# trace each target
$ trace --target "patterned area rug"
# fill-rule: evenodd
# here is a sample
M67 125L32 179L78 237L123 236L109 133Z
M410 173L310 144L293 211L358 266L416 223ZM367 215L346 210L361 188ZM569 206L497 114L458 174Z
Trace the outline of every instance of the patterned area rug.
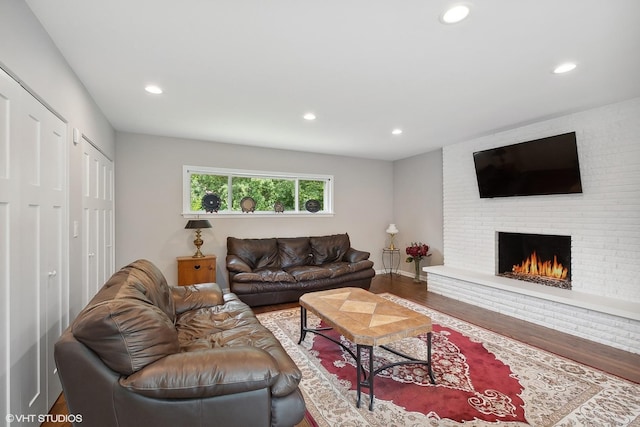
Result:
M375 379L375 402L373 411L368 410L369 397L365 389L361 408L356 408L355 360L335 343L314 334L307 334L305 341L298 347L300 311L295 309L259 314L258 319L274 333L303 372L301 387L309 412L318 426L528 426L640 426L640 386L519 342L390 294L381 294L386 298L430 317L433 322L433 368L437 385L431 385L424 369L418 365L402 365L381 372ZM390 347L420 358L426 358L425 336L403 339ZM400 359L385 350L376 348L373 368ZM310 327L322 326L318 318L309 313L308 321ZM338 334L333 336L348 346L355 347Z

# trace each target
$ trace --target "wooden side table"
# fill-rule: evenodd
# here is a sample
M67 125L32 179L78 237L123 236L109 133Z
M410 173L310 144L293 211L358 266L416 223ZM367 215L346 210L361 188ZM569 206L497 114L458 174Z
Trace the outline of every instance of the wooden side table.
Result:
M181 286L190 285L200 283L209 283L216 282L216 255L207 255L207 256L196 258L190 256L184 257L177 257L178 267L178 285Z

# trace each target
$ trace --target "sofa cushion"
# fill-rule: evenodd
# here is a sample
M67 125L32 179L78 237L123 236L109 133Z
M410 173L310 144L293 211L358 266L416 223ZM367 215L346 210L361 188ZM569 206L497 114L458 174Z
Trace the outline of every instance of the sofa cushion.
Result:
M278 375L272 385L271 389L274 396L284 396L296 389L301 379L302 374L275 336L258 321L250 307L245 304L234 293L228 293L224 295L225 301L223 305L186 312L178 317L176 322L181 348L181 353L204 352L222 349L255 347L268 353L276 362Z
M280 265L283 269L297 266L308 265L312 263L312 256L311 249L308 237L297 237L295 238L278 238L277 240L278 250L280 258Z
M79 314L72 326L73 336L96 353L105 364L118 373L125 375L130 375L155 361L180 350L177 331L173 323L163 311L154 305L136 299L121 298L102 302L88 307Z
M357 250L352 248L349 248L349 249L343 258L345 262L346 261L351 263L355 263L361 261L368 260L370 256L370 252Z
M323 267L315 266L300 266L287 269L287 272L298 282L322 279L324 278L328 278L332 276L332 271Z
M175 321L175 307L171 292L165 278L158 268L148 260L140 259L129 264L113 274L89 303L87 307L92 306L105 301L118 298L134 298L154 305L161 309L172 321Z
M174 301L176 314L180 314L186 311L218 305L223 302L223 293L217 283L203 283L193 285L172 287L171 290Z
M180 353L163 358L140 371L120 380L122 386L134 392L149 397L167 399L191 399L233 394L271 387L279 376L276 360L267 352L255 347L229 347L212 350Z
M334 262L332 263L324 264L323 267L332 273L330 277L338 277L347 274L351 273L353 271L351 267L350 263L344 262Z
M340 234L325 236L310 237L310 241L314 262L316 265L320 265L337 261L340 261L350 248L350 241L347 233L343 234Z
M279 261L277 242L276 238L260 239L240 239L232 237L227 237L227 254L236 255L248 264L252 270L277 267L279 266Z
M239 282L287 282L292 283L296 281L294 277L290 274L280 269L263 269L248 273L239 273L234 276L234 281Z

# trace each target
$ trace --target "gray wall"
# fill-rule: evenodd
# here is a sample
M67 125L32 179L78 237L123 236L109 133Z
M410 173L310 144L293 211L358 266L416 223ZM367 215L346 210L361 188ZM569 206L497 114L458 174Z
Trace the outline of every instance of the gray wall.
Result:
M334 217L266 218L249 214L245 217L233 218L219 216L211 219L212 229L203 230L203 253L217 255L217 281L225 288L228 281L225 268L226 236L246 238L306 236L348 232L353 247L371 252L376 269L382 269L381 252L386 243L385 231L393 216L393 162L232 145L222 143L118 132L116 154L116 266L119 267L139 258L146 258L157 264L166 276L170 284L176 283L177 277L176 257L191 255L195 249L193 245L194 233L184 229L187 220L182 217L182 167L187 165L301 173L334 175Z
M413 264L405 262L406 256L404 249L412 242L420 241L429 245L432 256L421 262L421 267L431 265L443 265L443 186L442 151L440 149L393 162L394 176L393 202L394 210L394 220L399 231L395 239L396 246L401 249L401 256L400 269L411 275L415 274Z
M24 1L20 0L0 0L0 67L19 81L33 93L46 102L68 125L67 129L69 196L69 222L78 221L82 231L82 146L72 144L72 128L77 128L113 160L115 152L115 132L73 71L68 65L49 37ZM81 307L82 253L82 236L75 238L69 236L69 307L70 315L72 319Z

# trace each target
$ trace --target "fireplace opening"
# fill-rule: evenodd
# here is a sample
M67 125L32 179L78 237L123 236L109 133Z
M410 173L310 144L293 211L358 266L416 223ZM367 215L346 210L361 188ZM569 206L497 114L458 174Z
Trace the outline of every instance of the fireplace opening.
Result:
M571 236L533 234L498 232L498 268L497 275L564 289L571 289Z

